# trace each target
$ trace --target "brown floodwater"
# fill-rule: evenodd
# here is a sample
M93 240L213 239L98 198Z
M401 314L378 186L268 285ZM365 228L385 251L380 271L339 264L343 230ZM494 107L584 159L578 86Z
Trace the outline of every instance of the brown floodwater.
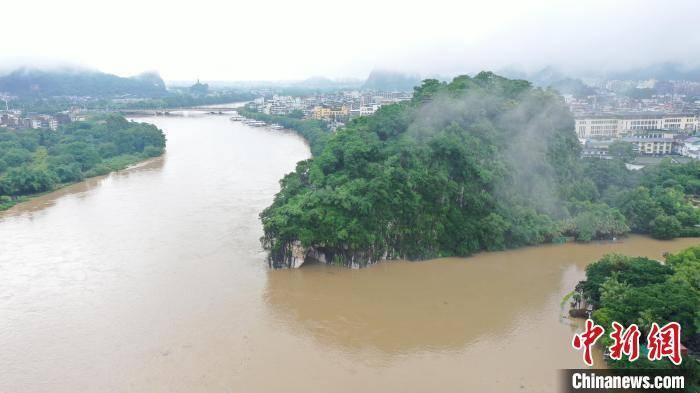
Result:
M258 240L262 233L257 214L271 202L281 176L310 154L307 145L296 135L230 122L226 116L194 115L186 117L145 118L162 128L168 136L168 153L134 168L83 182L34 199L0 215L0 392L429 392L556 392L556 369L582 366L581 355L569 348L577 324L562 316L561 300L583 276L585 266L606 253L615 252L660 258L663 252L674 251L699 243L695 238L663 242L635 235L617 243L551 245L417 263L386 262L358 271L311 263L298 270L269 270Z

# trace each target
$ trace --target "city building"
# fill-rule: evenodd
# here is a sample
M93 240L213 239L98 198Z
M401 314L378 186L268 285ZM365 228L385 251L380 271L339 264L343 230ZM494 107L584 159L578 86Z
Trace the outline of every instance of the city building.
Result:
M639 155L653 155L657 156L662 155L669 155L674 153L675 139L654 136L646 137L637 137L630 137L622 138L623 141L628 142L632 144L635 152Z
M644 114L612 115L604 114L575 118L575 129L578 137L582 139L595 138L618 138L632 134L637 131L650 130L670 130L690 133L696 131L698 127L698 121L697 116L690 114Z
M325 106L318 106L314 108L312 116L314 119L325 120L336 120L348 116L350 112L348 108L344 105L336 108Z
M54 115L42 114L23 117L21 111L4 111L0 116L0 127L15 129L36 129L47 128L54 131L62 124L66 124L78 120L85 120L85 115L78 119L73 118L67 113L59 113Z
M592 158L609 159L613 158L609 154L609 146L616 141L612 139L590 139L585 141L584 145L581 152L581 156L585 158Z
M288 115L295 111L301 112L305 118L319 119L331 122L335 125L342 124L350 118L372 115L382 106L412 99L412 92L365 91L349 90L335 92L319 93L306 96L285 96L273 94L265 91L264 96L257 98L247 105L250 109L263 113L273 115Z

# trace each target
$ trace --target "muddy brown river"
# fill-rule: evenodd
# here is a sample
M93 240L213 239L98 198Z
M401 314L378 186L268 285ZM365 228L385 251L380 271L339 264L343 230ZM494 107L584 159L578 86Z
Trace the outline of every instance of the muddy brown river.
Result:
M193 115L187 117L145 118L165 130L169 141L166 155L136 167L59 190L0 214L0 392L556 392L556 369L582 366L581 355L569 348L576 323L562 317L561 299L583 275L584 266L606 253L615 252L660 258L663 252L674 251L699 243L695 238L663 242L635 235L617 243L551 245L417 263L389 262L358 270L311 264L297 270L269 271L258 239L262 233L258 215L278 189L278 180L310 153L303 140L293 134L252 127L229 121L227 116Z

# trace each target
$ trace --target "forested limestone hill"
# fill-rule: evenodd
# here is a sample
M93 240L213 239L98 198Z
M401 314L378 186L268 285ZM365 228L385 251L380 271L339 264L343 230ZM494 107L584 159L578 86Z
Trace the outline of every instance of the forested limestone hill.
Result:
M382 107L374 116L357 118L323 142L314 158L298 163L296 170L283 178L273 204L260 214L264 228L263 242L274 265L287 265L308 253L332 263L363 266L385 258L421 259L444 256L464 256L480 250L493 250L542 243L570 235L581 241L619 236L633 230L663 238L695 234L699 217L686 195L694 193L700 174L699 164L675 168L664 166L641 177L626 170L622 160L582 161L572 116L555 91L534 88L528 81L510 80L485 71L473 77L461 76L448 83L428 79L416 89L412 101Z

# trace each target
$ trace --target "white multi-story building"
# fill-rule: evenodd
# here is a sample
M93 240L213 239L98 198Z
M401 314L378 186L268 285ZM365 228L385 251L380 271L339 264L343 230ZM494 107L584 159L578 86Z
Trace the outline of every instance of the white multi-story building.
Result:
M612 118L584 118L575 120L575 128L578 137L583 139L594 138L615 138L619 136L619 123L618 119Z
M640 155L668 155L674 152L675 139L653 136L650 137L631 137L623 138L623 141L628 142L632 144L635 152Z
M580 139L597 138L616 138L633 133L637 131L650 130L667 130L693 132L698 129L698 120L696 116L691 114L632 114L628 115L603 115L577 118L575 121L575 127L577 135Z

